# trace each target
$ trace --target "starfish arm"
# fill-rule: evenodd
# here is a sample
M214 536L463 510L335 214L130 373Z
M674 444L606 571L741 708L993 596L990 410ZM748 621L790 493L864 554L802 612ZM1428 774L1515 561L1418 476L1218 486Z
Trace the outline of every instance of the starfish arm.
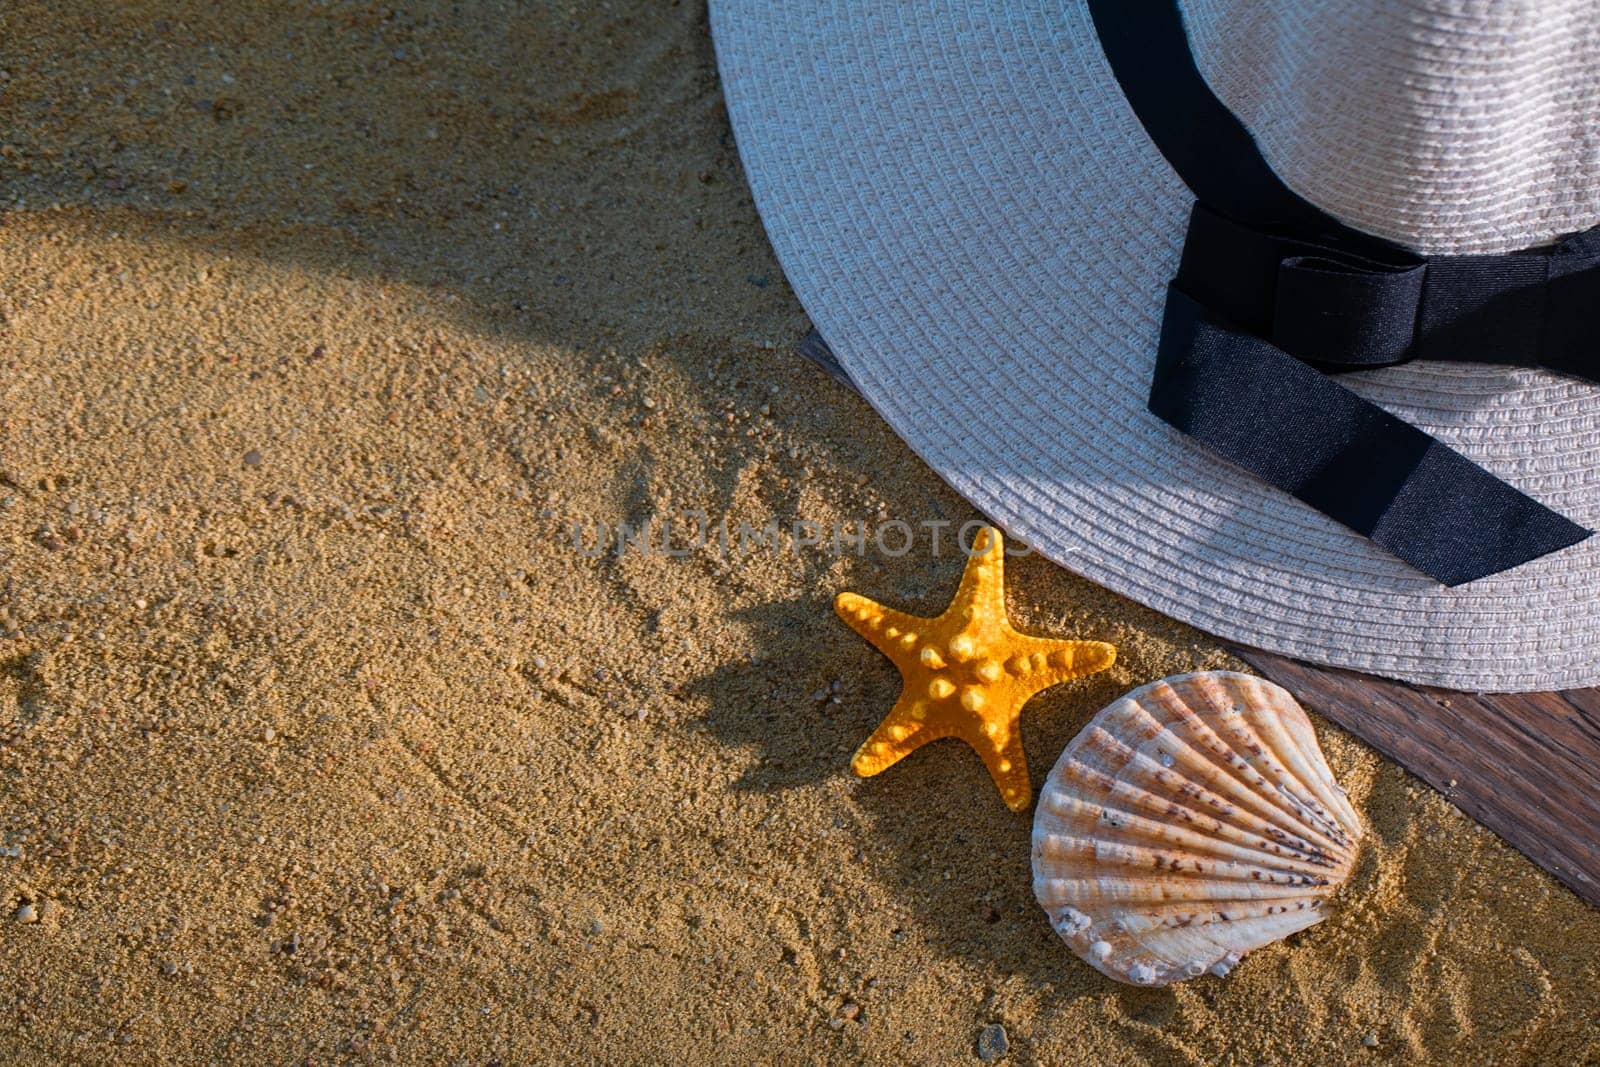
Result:
M1105 642L1049 639L1016 634L1011 646L1011 653L1004 665L1006 672L1028 686L1030 693L1036 693L1052 686L1084 677L1109 668L1115 662L1117 651L1115 646Z
M967 619L1002 619L1006 617L1003 540L997 529L985 526L974 537L968 562L957 591L947 612L964 613Z
M981 757L1004 801L1012 811L1020 812L1028 808L1032 799L1031 786L1020 731L1014 720L1012 728L996 738L975 742L973 746Z
M935 726L926 720L926 707L922 700L903 693L893 708L874 732L859 747L852 758L852 769L861 777L871 777L890 767L923 745L949 735L949 731Z
M868 598L845 591L835 598L835 611L845 623L892 660L905 656L915 647L919 636L926 633L931 621L888 608Z

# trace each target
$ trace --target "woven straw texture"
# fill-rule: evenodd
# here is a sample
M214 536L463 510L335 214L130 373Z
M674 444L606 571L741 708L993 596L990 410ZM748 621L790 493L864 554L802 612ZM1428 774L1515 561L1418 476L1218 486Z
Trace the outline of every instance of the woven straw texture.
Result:
M984 513L1053 560L1129 597L1223 637L1315 661L1431 684L1494 692L1600 683L1600 537L1495 577L1447 590L1328 519L1189 443L1144 410L1166 283L1174 272L1191 199L1122 100L1081 3L858 0L811 4L712 0L712 28L740 154L770 238L796 294L869 401L926 462ZM1541 242L1599 221L1600 42L1586 3L1195 1L1184 10L1202 72L1257 136L1270 163L1304 196L1354 225L1428 251L1498 251ZM1587 526L1600 525L1600 393L1592 386L1525 369L1418 364L1341 379L1363 395L1429 431L1540 500Z

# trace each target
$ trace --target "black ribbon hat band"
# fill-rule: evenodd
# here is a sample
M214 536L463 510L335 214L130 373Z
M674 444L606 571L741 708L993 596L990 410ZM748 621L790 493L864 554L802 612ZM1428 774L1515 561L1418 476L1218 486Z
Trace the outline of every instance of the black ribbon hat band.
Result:
M1197 198L1177 275L1169 286L1149 404L1151 412L1211 450L1363 535L1424 573L1450 586L1494 574L1584 540L1590 531L1549 509L1428 435L1341 386L1328 373L1395 365L1416 359L1524 365L1600 381L1600 227L1550 247L1500 255L1421 256L1343 224L1291 191L1271 170L1244 126L1211 91L1194 62L1176 0L1088 0L1098 34L1117 81L1152 140Z

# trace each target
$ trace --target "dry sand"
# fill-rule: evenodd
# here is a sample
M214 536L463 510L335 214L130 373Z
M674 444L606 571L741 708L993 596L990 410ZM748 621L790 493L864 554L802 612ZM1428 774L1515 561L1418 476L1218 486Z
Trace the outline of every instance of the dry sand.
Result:
M1031 899L1027 818L1004 809L973 753L947 741L866 782L849 775L847 757L898 692L894 669L831 616L829 598L844 587L923 613L941 608L961 568L954 556L801 553L586 558L564 533L570 520L642 521L696 508L749 523L974 517L860 403L790 354L806 323L770 254L744 184L720 99L703 9L697 4L9 2L0 17L0 841L0 1058L9 1063L970 1062L983 1027L1004 1025L1012 1063L1594 1062L1600 916L1401 770L1319 719L1325 746L1371 828L1357 876L1333 920L1252 957L1230 977L1158 991L1116 987L1070 956ZM1114 671L1036 698L1024 719L1036 781L1087 716L1124 689L1170 672L1234 664L1209 640L1031 558L1010 566L1013 615L1040 632L1113 639L1124 652Z

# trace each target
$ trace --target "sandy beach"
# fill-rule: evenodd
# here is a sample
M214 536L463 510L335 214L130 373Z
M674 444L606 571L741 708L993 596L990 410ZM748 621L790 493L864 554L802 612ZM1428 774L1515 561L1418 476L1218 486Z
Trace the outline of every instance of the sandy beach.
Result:
M1317 717L1323 747L1369 828L1355 874L1328 922L1253 955L1229 977L1142 990L1103 979L1061 944L1031 894L1029 815L1008 812L973 752L947 740L866 781L849 773L850 754L896 699L895 668L834 617L831 598L845 588L921 615L941 611L962 572L959 554L833 546L592 553L595 524L717 524L962 523L979 518L851 394L793 354L808 324L769 250L739 167L701 4L14 2L0 12L0 1059L8 1063L966 1063L986 1027L1003 1026L1008 1064L1600 1063L1600 914L1394 764ZM1088 717L1127 689L1170 673L1242 666L1213 641L1033 557L1009 562L1010 611L1021 629L1116 643L1113 669L1039 695L1022 719L1035 785Z

